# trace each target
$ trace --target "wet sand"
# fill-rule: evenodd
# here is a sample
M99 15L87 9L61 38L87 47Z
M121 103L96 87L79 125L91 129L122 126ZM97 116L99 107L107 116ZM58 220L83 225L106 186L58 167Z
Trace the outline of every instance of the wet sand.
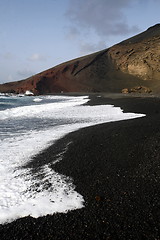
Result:
M63 160L53 165L54 170L60 173L71 177L76 187L76 191L84 197L85 201L85 207L81 209L69 212L65 214L55 214L51 216L41 217L37 219L30 217L19 219L9 224L4 225L0 225L0 239L11 240L26 239L26 240L35 239L50 239L67 240L72 239L76 240L131 239L160 239L160 98L152 97L142 97L114 96L96 97L96 95L92 95L89 105L102 104L112 104L116 106L120 106L126 112L145 113L146 117L116 122L112 122L82 129L69 134L58 141L44 152L37 156L31 164L37 168L37 161L41 164L54 161L56 154L62 152L66 145L71 142L66 153L63 155Z

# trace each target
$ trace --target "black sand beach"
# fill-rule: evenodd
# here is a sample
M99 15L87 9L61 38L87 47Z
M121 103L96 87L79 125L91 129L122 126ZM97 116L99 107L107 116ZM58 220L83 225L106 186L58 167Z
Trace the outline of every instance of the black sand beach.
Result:
M146 117L122 121L103 124L83 129L69 134L58 141L44 152L35 158L30 164L38 169L38 165L54 161L56 154L60 153L66 146L69 143L67 152L63 155L63 160L52 166L57 172L71 177L76 187L76 191L84 197L85 201L85 207L79 210L71 211L66 214L55 214L51 216L41 217L37 219L30 217L23 218L6 225L0 225L0 240L17 240L21 239L30 240L42 239L67 240L97 240L132 239L136 240L141 239L157 240L160 239L160 98L156 97L111 97L113 96L97 97L93 95L89 104L113 104L122 108L126 112L145 113Z

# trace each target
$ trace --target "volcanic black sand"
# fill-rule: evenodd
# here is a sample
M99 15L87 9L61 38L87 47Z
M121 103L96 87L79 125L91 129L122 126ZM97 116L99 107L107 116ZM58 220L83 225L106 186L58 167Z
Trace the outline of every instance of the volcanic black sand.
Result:
M52 166L56 171L72 178L76 187L76 191L84 197L85 201L85 207L79 210L71 211L66 214L55 214L51 216L41 217L37 219L30 217L23 218L6 225L0 225L0 239L10 240L27 239L25 240L36 239L82 240L133 239L160 239L160 98L150 97L143 97L97 98L92 95L90 104L112 104L119 106L127 112L146 113L146 117L104 124L83 129L69 134L34 159L30 164L38 169L38 165L54 161L56 154L60 153L68 143L72 142L63 157L63 160Z

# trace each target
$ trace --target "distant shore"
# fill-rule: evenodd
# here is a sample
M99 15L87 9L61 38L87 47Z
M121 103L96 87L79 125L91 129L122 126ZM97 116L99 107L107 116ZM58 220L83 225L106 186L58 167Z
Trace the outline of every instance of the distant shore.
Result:
M136 240L140 239L160 239L160 134L160 100L159 96L147 95L134 96L121 94L90 94L90 100L87 104L93 105L100 104L110 104L121 107L125 112L144 113L146 117L116 122L112 122L94 126L78 130L67 135L58 141L41 154L37 156L37 160L40 158L52 162L55 150L58 154L70 142L67 152L63 155L63 160L53 165L54 170L61 174L71 177L76 187L76 191L84 197L85 201L85 207L81 209L69 212L65 214L57 214L41 217L37 219L29 217L19 219L9 224L4 225L0 225L0 232L1 240L22 239L73 240L95 240L132 239Z

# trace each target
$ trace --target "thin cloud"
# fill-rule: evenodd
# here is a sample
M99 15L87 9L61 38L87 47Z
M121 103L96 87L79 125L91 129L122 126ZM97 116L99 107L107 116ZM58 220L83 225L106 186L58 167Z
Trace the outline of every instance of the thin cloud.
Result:
M79 38L80 34L79 30L75 27L71 26L66 28L67 30L67 34L66 35L67 39L71 40L75 40L75 39Z
M80 54L84 55L90 53L101 50L107 48L106 43L104 41L100 41L96 44L92 44L87 42L81 42L80 45Z
M11 60L14 59L15 56L10 52L7 52L3 54L3 59L7 60Z
M32 54L28 59L30 61L46 61L46 57L40 54L36 53Z
M138 31L138 27L136 26L130 26L127 24L125 16L123 10L131 6L129 5L133 2L130 0L80 0L82 1L76 0L70 0L69 3L69 7L67 12L66 13L67 18L70 20L72 26L73 26L78 29L80 28L84 29L93 30L99 36L109 36L122 35L132 33Z
M17 71L18 78L22 79L25 78L29 77L35 74L36 73L31 70L27 69L25 69Z

